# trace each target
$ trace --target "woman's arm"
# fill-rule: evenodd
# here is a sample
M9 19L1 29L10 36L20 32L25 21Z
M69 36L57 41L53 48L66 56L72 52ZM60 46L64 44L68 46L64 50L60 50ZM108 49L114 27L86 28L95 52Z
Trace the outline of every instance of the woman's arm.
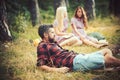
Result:
M59 27L54 27L55 33L59 36L69 36L74 35L72 33L68 33L62 32L57 28Z
M84 38L82 35L77 29L75 25L76 24L71 24L72 28L76 34L80 36L81 40L85 39Z
M65 73L69 71L69 68L67 67L63 67L59 68L51 67L45 65L41 65L43 66L40 66L40 69L51 72L56 72Z

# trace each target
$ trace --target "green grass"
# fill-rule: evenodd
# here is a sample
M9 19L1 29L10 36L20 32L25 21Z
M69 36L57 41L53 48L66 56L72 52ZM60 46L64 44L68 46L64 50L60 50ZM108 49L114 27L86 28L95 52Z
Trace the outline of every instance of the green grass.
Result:
M20 33L20 37L14 41L12 42L5 43L1 45L0 46L0 80L92 80L93 78L97 78L93 80L120 80L120 77L118 77L120 74L116 72L97 72L91 71L87 73L77 72L71 72L63 74L62 73L50 72L42 71L36 67L37 54L36 53L36 47L34 47L32 43L29 42L30 39L35 40L33 39L39 38L38 33L38 27L26 27L24 33ZM120 34L115 32L117 31L115 30L120 30L120 26L116 21L115 20L117 19L103 18L105 19L97 18L96 20L89 22L89 27L87 31L87 33L94 32L99 32L105 36L107 40L110 44L114 44L118 43L119 36ZM99 50L91 46L83 45L81 46L76 47L68 46L63 47L70 50L73 50L77 52L84 53L88 53ZM71 31L71 29L69 26L69 31ZM114 21L115 21L115 23L113 23ZM45 21L44 23L46 23Z

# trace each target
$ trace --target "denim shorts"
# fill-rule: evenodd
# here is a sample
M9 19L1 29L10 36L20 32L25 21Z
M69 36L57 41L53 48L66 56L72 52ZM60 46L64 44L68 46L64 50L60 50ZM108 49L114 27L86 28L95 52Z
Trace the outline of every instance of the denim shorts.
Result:
M73 60L73 70L76 71L86 71L100 69L105 67L105 64L104 57L101 53L100 51L96 52L87 54L78 54Z

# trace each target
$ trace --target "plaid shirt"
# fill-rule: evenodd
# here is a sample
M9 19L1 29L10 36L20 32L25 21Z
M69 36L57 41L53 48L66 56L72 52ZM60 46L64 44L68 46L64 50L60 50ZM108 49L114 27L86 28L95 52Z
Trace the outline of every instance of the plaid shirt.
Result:
M37 66L47 65L48 66L62 67L63 66L69 67L71 70L73 66L73 60L76 55L77 54L72 51L69 51L64 49L61 47L56 43L48 43L41 41L43 42L40 42L37 48L37 58L38 56L37 62Z

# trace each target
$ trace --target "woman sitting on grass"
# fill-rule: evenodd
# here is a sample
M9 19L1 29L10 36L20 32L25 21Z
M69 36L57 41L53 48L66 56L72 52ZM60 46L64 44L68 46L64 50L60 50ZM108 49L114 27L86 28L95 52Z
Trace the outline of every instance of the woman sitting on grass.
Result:
M82 41L80 40L75 36L71 33L66 33L66 29L68 28L68 24L67 11L66 7L58 7L56 11L56 19L55 19L53 24L56 35L56 41L62 46L68 45L69 46L73 45L74 46L78 46L82 44Z
M95 38L88 36L85 32L84 28L88 29L87 28L87 19L84 9L81 7L79 5L75 11L74 17L71 19L71 24L73 32L73 34L80 38L80 40L84 41L82 42L88 45L91 45L97 48L99 48L103 46L108 45L108 43L107 42L103 42L102 44Z

